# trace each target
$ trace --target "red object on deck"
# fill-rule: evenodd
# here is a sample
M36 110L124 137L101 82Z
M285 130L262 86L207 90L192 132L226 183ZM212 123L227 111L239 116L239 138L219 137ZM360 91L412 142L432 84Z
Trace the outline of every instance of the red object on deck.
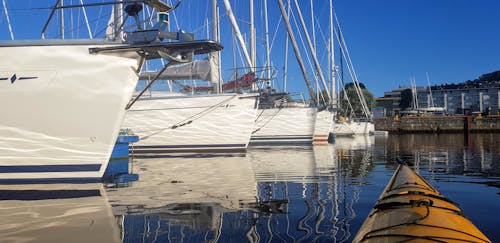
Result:
M248 88L252 86L255 81L255 74L254 72L250 72L246 74L245 74L239 78L233 81L228 82L224 84L223 84L222 88L224 91L227 90L231 90L239 88ZM184 86L183 91L196 92L206 92L211 91L213 90L213 86L204 86L198 87Z

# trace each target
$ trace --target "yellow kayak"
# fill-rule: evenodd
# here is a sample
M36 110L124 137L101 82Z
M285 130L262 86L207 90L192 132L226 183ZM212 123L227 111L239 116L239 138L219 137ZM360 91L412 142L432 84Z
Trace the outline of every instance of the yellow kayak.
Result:
M431 242L491 242L471 221L464 217L460 208L454 203L443 196L433 187L406 165L399 165L397 169L372 210L355 237L353 242L420 242L424 241Z

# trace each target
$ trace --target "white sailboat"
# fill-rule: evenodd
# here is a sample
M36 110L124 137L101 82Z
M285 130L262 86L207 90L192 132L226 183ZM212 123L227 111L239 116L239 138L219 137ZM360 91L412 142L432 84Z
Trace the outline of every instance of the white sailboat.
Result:
M220 45L214 42L161 42L159 36L163 31L157 30L131 32L125 41L117 37L114 41L105 40L70 40L0 41L0 108L2 112L0 119L0 182L65 181L90 181L99 180L104 173L125 114L127 104L132 96L138 79L137 73L144 60L157 58L167 55L177 55L181 49L184 54L205 53L220 49ZM140 37L145 34L152 38L146 40ZM162 4L166 13L171 8Z
M307 106L306 104L294 103L287 106L282 106L270 108L265 108L257 110L257 116L249 145L256 146L279 145L309 145L312 143L314 127L314 123L316 114L316 108Z
M248 146L256 114L256 102L257 94L221 93L227 86L220 83L220 60L217 53L213 53L209 58L208 62L200 61L198 65L183 69L178 68L169 73L160 77L165 80L177 80L198 79L213 82L215 86L192 87L184 86L185 90L193 90L198 88L202 92L220 91L215 94L189 95L178 92L164 92L152 91L150 97L144 97L138 100L133 108L129 110L124 121L123 128L130 130L141 139L131 148L135 156L158 156L169 153L206 153L229 152L244 152ZM217 6L212 6L213 24L213 39L218 41L218 17ZM140 75L147 79L152 75ZM211 3L216 5L215 1Z
M69 40L64 41L0 42L0 101L2 113L0 120L0 181L12 179L26 180L33 179L58 179L81 178L96 179L102 177L118 134L122 119L125 113L125 107L133 93L137 80L134 70L137 66L137 59L105 54L90 54L89 49L93 48L114 47L109 44L85 43Z
M335 13L333 10L332 1L330 0L330 23L331 29L330 33L331 37L331 50L333 55L333 37L334 27L333 17L336 20L338 33L336 37L340 46L341 52L341 57L347 61L347 67L350 75L353 81L353 86L360 101L363 113L365 117L361 119L353 118L347 118L339 117L339 119L335 119L332 125L331 133L336 137L362 135L369 135L375 130L373 122L371 120L371 113L364 97L358 80L347 48L339 22ZM350 106L350 101L348 101L348 102ZM344 91L346 90L344 86ZM333 64L333 57L332 62Z
M315 121L317 108L310 106L304 102L288 101L289 97L289 93L271 93L269 89L261 94L260 106L250 144L255 146L268 145L308 145L312 144L315 126ZM303 61L292 29L290 23L289 16L282 1L279 1L280 11L287 29L287 34L289 37L306 84L311 97L315 96ZM266 27L267 25L267 5L265 0L264 5ZM267 63L271 63L267 54ZM270 79L270 73L267 78ZM267 26L266 28L266 36L267 34ZM266 46L267 52L269 51Z
M373 133L374 129L374 125L372 122L368 121L362 121L350 120L348 121L335 121L332 125L332 133L337 137L347 136L366 135Z
M239 94L233 93L189 96L185 95L173 95L166 93L155 93L150 97L138 100L132 109L128 111L122 127L131 130L134 134L139 136L140 140L132 148L134 155L144 155L148 156L169 153L214 152L238 152L245 151L249 142L256 114L256 94Z

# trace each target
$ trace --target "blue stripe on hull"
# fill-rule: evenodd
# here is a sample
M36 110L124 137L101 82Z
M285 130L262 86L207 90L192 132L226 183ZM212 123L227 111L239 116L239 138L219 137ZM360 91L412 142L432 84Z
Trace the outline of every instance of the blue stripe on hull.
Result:
M99 171L101 167L101 164L78 164L76 165L34 165L12 166L0 166L0 173L31 173L52 172L90 172Z
M102 178L100 177L90 177L86 178L40 178L18 179L0 179L0 184L52 184L67 183L78 184L91 183L102 182Z
M313 136L252 136L250 141L257 141L264 140L262 141L269 140L312 140Z
M289 145L296 146L311 145L312 143L313 137L309 135L277 135L275 136L252 136L250 141L249 146L261 146L284 145L288 146Z
M138 156L140 154L148 154L155 155L173 153L225 153L246 152L247 144L207 144L205 145L163 145L141 146L131 146L129 150L130 153L134 153L134 156Z
M257 146L308 146L312 145L312 141L308 140L309 141L286 141L280 140L282 141L251 141L249 144L250 147Z
M94 189L90 189L88 190L0 190L0 200L37 200L58 199L79 198L86 197L90 197L101 196L100 190Z
M131 148L138 149L194 149L213 148L229 148L234 147L239 148L246 147L246 144L202 144L200 145L161 145L141 146L134 146Z

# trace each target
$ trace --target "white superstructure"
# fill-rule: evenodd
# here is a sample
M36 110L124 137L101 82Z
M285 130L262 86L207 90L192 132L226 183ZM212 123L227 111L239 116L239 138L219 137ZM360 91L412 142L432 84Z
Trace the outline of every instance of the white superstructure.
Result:
M166 92L162 93L156 92L152 96L139 99L127 113L126 118L122 127L131 130L134 134L139 136L139 142L132 147L134 155L139 154L159 155L163 153L210 152L223 152L244 151L248 145L256 116L256 102L257 94L234 94L236 93L191 96L181 95L170 95Z

